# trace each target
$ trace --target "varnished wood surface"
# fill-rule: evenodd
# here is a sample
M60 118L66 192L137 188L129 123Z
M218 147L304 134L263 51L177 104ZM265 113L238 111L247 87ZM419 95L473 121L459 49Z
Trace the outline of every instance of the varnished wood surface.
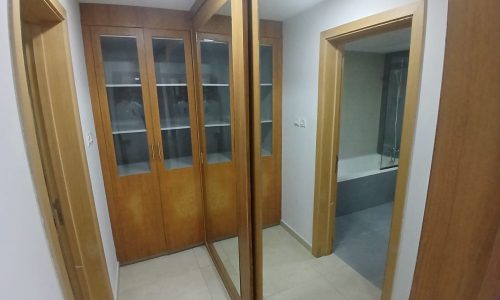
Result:
M197 120L196 115L193 66L192 61L192 49L189 31L159 30L145 29L145 47L147 64L148 80L150 89L153 125L157 151L164 148L161 127L154 59L152 43L154 38L169 38L182 39L184 43L185 60L190 124L193 163L191 167L171 170L166 169L163 150L160 151L156 157L156 162L158 169L165 231L166 245L169 251L185 248L192 245L198 245L204 241L204 221L200 173L200 161Z
M101 113L100 117L103 123L107 159L113 192L113 205L109 208L115 210L114 228L119 238L115 240L118 260L123 263L154 255L166 251L166 247L162 207L158 177L159 173L159 167L155 160L157 150L149 151L150 172L126 176L119 175L116 161L112 130L103 65L100 40L100 35L109 35L132 36L136 38L139 65L142 84L142 93L148 144L148 149L155 144L150 98L146 65L146 57L144 46L143 31L135 28L101 27L92 27L92 47L95 64L95 73L98 90Z
M399 244L405 199L409 165L412 150L420 83L421 56L423 43L424 15L424 1L418 2L371 16L321 32L318 114L315 185L315 198L313 228L313 243L312 248L314 256L322 256L332 253L334 233L337 177L337 161L339 145L340 109L343 60L342 46L346 41L350 41L371 35L401 28L411 25L411 35L410 52L404 116L401 139L401 148L391 225L391 229L382 295L382 299L390 299Z
M500 217L500 78L500 60L496 49L500 49L499 29L500 23L498 16L500 2L493 0L483 0L473 1L458 0L449 2L447 32L444 69L435 146L425 213L416 270L410 299L500 300L500 244L499 239Z
M80 3L81 21L82 25L102 26L130 27L163 29L180 30L190 30L192 25L189 12L173 10L132 6Z
M23 12L19 1L11 1L11 33L14 58L14 70L16 78L16 89L21 109L23 128L32 173L48 239L65 298L70 299L81 296L96 299L112 299L112 294L91 188L76 97L69 45L65 11L56 0L45 0L43 1L25 1L23 5L30 7L29 14ZM58 189L65 222L69 225L67 231L72 259L65 261L61 249L61 243L58 231L54 223L54 216L50 206L49 190ZM33 40L33 59L30 70L26 69L22 46L22 16L28 16L28 21L41 29ZM75 268L79 282L75 282L73 278L68 278L64 269ZM43 120L44 128L38 128L38 139L44 139L43 145L38 142L34 112L37 114L38 124ZM40 93L30 99L29 84ZM46 154L49 147L51 157L43 165L42 156ZM71 285L80 284L81 294L73 292ZM47 186L44 178L45 174L51 176L54 181ZM38 108L34 109L30 102L39 99ZM49 165L53 166L52 172L43 173ZM35 76L28 77L26 71Z

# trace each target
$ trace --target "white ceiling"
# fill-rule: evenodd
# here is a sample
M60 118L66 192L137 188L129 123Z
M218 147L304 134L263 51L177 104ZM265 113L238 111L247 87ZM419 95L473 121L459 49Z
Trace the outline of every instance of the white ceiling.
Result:
M260 19L270 20L283 21L297 15L302 12L310 8L323 1L324 0L260 0L259 5Z
M260 7L261 19L282 21L294 16L307 9L323 1L324 0L260 0L259 3ZM190 9L196 0L78 0L82 3L94 3L105 4L124 5L139 6L159 8L179 10L184 10L186 11ZM227 12L220 12L223 14L227 14Z
M350 51L368 52L377 53L387 53L401 51L405 50L409 50L411 33L411 27L401 29L380 34L360 39L346 44L345 50Z

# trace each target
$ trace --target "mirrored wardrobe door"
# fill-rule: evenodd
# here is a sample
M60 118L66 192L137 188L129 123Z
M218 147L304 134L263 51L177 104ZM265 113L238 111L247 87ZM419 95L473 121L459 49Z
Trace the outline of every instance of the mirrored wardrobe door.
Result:
M177 250L204 243L203 205L201 196L200 171L200 161L195 101L194 82L194 75L192 65L192 50L190 36L188 31L153 30L145 29L145 44L148 59L147 63L151 95L151 103L155 137L157 141L155 147L158 167L161 196L165 219L164 224L168 250Z
M99 97L99 104L106 142L106 151L113 191L113 215L116 231L117 253L121 262L131 261L160 253L166 250L157 173L155 142L147 77L143 36L142 30L133 28L95 27L92 30L92 40L94 55L96 62L96 74Z
M248 151L248 72L245 47L247 47L244 31L243 16L246 1L239 0L225 1L214 1L208 0L201 6L194 18L196 50L196 66L198 106L200 125L201 149L203 160L203 188L204 192L207 247L232 299L251 299L253 291L251 273L249 190Z

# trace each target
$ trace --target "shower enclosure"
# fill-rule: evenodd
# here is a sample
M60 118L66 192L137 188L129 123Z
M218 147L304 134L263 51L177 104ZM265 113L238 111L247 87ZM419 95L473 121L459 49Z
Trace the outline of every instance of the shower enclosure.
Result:
M409 51L402 51L400 52L390 53L386 55L383 82L379 138L378 149L380 156L380 169L392 168L398 166L402 125L404 110L407 78L409 55Z

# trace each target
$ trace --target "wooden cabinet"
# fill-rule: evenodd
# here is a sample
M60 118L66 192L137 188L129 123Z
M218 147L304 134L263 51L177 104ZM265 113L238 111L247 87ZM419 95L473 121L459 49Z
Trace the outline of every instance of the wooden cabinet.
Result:
M260 43L260 89L261 101L260 105L261 109L260 113L261 119L261 163L262 171L260 175L261 177L263 204L262 215L263 225L267 227L281 223L281 132L282 128L281 121L282 74L281 51L281 38L261 38Z
M81 8L86 60L100 155L118 259L122 264L202 244L206 238L212 241L238 235L238 230L234 122L234 105L231 56L230 20L223 16L218 16L200 32L192 33L192 17L185 12L134 7L91 4L82 4ZM263 57L267 52L268 77L262 81L263 99L263 172L265 186L264 225L279 224L281 212L281 26L267 24L274 36L263 41Z
M93 27L91 31L92 47L102 129L108 170L112 193L110 203L115 241L120 262L127 262L199 244L204 241L204 225L200 178L200 158L197 127L190 36L188 31L172 31L111 27Z

